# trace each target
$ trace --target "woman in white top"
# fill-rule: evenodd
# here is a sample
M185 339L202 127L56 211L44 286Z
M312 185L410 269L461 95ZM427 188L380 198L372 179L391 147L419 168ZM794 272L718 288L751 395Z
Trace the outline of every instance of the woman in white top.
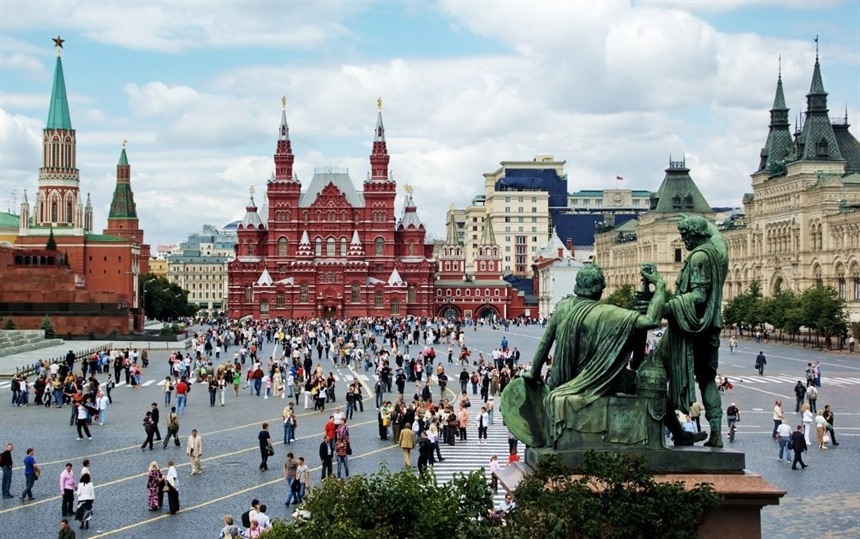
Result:
M76 495L78 503L75 519L81 522L80 529L88 528L91 517L94 500L94 488L89 474L85 473L81 477L76 490Z
M106 417L106 408L108 407L109 399L103 392L99 391L97 395L96 402L97 410L98 408L99 425L104 425Z
M817 430L817 438L819 449L827 449L827 445L825 441L825 438L829 424L823 416L823 410L819 410L817 414L814 418Z
M164 397L164 404L168 406L171 402L171 398L172 392L174 388L172 380L168 375L159 385L163 388L162 389Z
M805 403L801 408L802 412L802 421L804 429L804 434L805 440L807 445L811 445L810 437L811 429L812 424L814 420L814 417L810 409L810 405Z

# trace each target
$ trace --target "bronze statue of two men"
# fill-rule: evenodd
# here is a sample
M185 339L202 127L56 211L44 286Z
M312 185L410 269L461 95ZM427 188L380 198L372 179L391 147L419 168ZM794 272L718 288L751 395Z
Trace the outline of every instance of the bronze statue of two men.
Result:
M678 228L689 254L677 278L674 294L667 300L663 279L652 264L645 264L641 270L642 282L655 289L643 313L598 302L606 285L602 270L596 265L585 266L577 275L574 296L559 302L535 353L530 372L517 384L510 384L502 396L502 408L516 412L504 415L506 422L514 435L529 446L565 449L565 430L586 432L614 420L592 404L605 397L632 393L644 346L643 334L667 320L668 327L651 359L662 365L669 380L663 420L672 433L675 445L689 445L707 438L706 446L722 447L721 427L722 407L716 382L721 314L722 287L728 270L727 246L716 227L700 216L682 216ZM673 410L686 413L695 400L698 383L711 434L684 432ZM555 348L547 384L541 382L542 369L554 344Z

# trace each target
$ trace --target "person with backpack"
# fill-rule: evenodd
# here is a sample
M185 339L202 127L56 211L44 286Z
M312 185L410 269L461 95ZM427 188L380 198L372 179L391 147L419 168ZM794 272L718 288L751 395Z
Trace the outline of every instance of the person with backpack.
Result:
M173 436L176 447L180 447L181 443L178 437L179 423L178 415L176 412L176 407L171 407L170 413L167 419L167 433L163 440L163 449L167 449L168 443Z

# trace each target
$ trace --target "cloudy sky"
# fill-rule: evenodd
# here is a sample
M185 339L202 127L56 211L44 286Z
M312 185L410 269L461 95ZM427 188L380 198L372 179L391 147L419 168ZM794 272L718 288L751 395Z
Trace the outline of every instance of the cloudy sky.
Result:
M848 115L855 136L860 136L860 1L762 1L446 2L254 2L76 2L0 1L0 209L16 208L24 189L34 193L41 156L39 141L46 120L55 56L51 36L66 38L63 60L72 120L77 133L81 189L92 194L98 230L105 226L122 140L127 139L138 212L149 244L177 243L206 223L220 226L243 215L249 185L261 192L271 172L282 98L285 94L297 172L306 187L316 167L345 166L358 186L367 174L378 95L384 98L383 112L393 174L400 185L413 184L419 213L432 235L444 237L444 211L451 202L461 207L483 190L483 173L496 170L501 160L527 160L544 153L566 161L570 190L615 187L615 176L623 176L623 187L655 190L670 157L685 156L692 174L711 205L739 205L765 139L781 54L786 97L792 119L804 109L815 57L814 36L819 35L823 77L832 116Z

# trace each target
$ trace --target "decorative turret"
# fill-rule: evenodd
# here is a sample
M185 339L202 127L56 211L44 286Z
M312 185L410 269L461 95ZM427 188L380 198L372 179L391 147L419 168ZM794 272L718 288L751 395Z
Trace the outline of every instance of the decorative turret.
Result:
M288 124L285 110L287 101L284 95L281 100L282 106L282 112L281 123L279 128L278 141L274 158L275 164L275 181L298 181L293 174L294 156L292 150Z
M133 192L131 186L131 172L126 150L127 141L123 141L123 144L116 168L116 182L107 222L106 234L129 238L139 243L143 243L143 231L139 229L139 224Z
M265 254L263 251L266 237L266 229L256 209L258 209L254 200L254 186L249 189L250 195L249 200L246 206L246 213L241 222L237 228L237 256L240 260L245 257L258 257Z
M424 229L424 226L417 213L417 208L414 203L412 196L414 189L411 185L406 185L404 188L406 195L403 212L398 226L398 230L406 230L411 228L418 229Z
M79 173L76 168L76 145L75 132L72 127L64 78L61 54L64 40L58 36L53 39L57 53L48 117L43 134L43 154L42 165L39 171L39 191L36 197L36 209L33 221L38 226L80 226L77 213L79 193Z
M364 257L364 250L359 237L357 230L354 230L351 242L350 243L348 251L348 258L360 258Z
M501 259L495 237L491 217L488 215L485 219L481 239L476 252L474 263L474 276L475 280L497 280L501 279Z
M84 232L91 232L93 228L93 207L91 202L90 193L87 193L87 200L84 211Z
M387 151L387 147L385 139L384 128L381 114L382 106L382 99L380 96L377 101L378 114L370 160L371 168L370 180L388 180L388 167L390 158Z
M437 265L438 279L443 280L463 280L465 273L465 257L463 249L458 238L455 214L455 206L451 204L447 213L446 240L439 253Z
M23 202L21 203L19 221L19 228L22 230L29 228L29 205L27 193L25 188L23 195Z
M830 161L839 161L843 160L828 114L827 93L824 89L818 54L818 40L816 36L816 57L810 90L806 96L807 100L807 110L801 133L797 140L797 160Z
M794 160L794 142L790 131L789 110L785 103L781 74L781 60L775 96L773 106L770 112L770 122L769 131L765 146L761 152L759 171L767 170L772 177L784 173L786 162Z
M307 230L304 230L302 234L297 252L297 257L310 257L315 256L310 242L309 237Z

